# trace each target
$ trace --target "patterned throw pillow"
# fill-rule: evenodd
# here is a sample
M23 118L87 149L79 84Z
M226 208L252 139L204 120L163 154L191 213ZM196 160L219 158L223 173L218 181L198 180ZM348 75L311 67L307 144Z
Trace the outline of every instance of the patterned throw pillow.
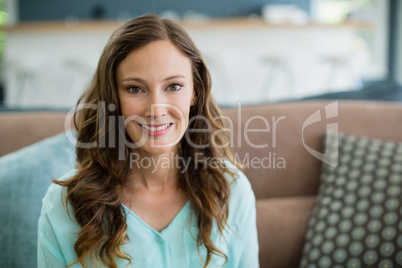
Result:
M308 226L301 260L300 267L329 267L333 268L340 267L379 267L383 268L402 267L402 143L375 140L344 134L339 134L339 154L336 145L336 134L329 134L327 148L331 157L338 157L339 163L336 167L327 164L323 164L319 194Z

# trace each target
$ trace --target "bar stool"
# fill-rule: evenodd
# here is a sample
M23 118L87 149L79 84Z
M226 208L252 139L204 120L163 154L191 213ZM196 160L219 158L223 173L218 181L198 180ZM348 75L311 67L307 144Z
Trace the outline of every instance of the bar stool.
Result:
M263 83L261 95L268 100L281 99L289 99L295 97L293 82L293 77L291 68L288 62L283 57L275 56L266 56L261 59L262 64L268 67L268 71ZM284 88L276 88L274 83L279 81L282 76L283 83Z
M62 61L63 67L67 69L72 77L71 83L68 89L69 94L67 98L69 102L76 102L79 96L83 93L91 79L95 71L93 67L92 69L89 64L85 61L81 59L73 58L67 58Z
M224 63L225 59L220 55L211 52L204 55L205 61L211 76L212 84L212 92L215 99L218 104L223 106L234 105L237 95L233 91L229 93L227 89L233 89L231 82L230 76Z
M37 90L37 78L38 64L23 64L16 59L12 60L6 60L5 65L6 67L4 72L5 90L5 105L10 106L16 106L21 105L24 97L25 89L29 87L32 90Z
M340 91L345 90L358 90L363 87L363 83L360 74L353 69L351 60L352 56L342 55L328 55L321 58L321 62L328 66L328 74L324 80L322 88L326 88L328 92Z

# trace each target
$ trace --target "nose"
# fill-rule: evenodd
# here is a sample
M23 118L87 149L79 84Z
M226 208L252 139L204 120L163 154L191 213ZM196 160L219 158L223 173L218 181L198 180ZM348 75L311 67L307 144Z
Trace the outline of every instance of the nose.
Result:
M155 91L149 94L149 101L145 115L148 118L152 118L156 119L167 115L167 107L168 105L164 99L163 95L159 92Z

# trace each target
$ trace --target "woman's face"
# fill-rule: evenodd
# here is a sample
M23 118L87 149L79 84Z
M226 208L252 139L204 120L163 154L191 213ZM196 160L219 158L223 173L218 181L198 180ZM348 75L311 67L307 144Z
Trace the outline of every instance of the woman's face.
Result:
M161 40L153 42L131 52L118 66L116 75L121 111L126 122L126 130L131 139L146 152L152 154L160 154L174 150L184 134L188 124L190 108L195 102L195 95L193 86L192 67L191 60L180 52L170 41Z

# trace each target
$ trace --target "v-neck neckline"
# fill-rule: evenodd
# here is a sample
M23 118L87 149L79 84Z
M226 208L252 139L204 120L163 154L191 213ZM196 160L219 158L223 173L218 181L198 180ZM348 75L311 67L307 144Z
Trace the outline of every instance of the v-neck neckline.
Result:
M180 210L175 216L172 221L168 224L168 226L159 232L152 227L146 222L142 219L135 213L125 205L122 202L121 204L126 211L137 219L144 225L146 226L154 232L158 234L166 234L175 224L182 216L187 209L190 205L190 201L188 200L183 206Z

